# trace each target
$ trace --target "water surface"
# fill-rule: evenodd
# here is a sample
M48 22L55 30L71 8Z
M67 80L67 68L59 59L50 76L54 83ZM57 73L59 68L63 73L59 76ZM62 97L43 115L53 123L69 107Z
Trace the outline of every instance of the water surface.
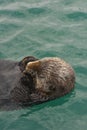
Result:
M58 56L62 58L71 64L75 70L76 74L76 83L74 91L67 95L61 98L42 104L34 106L33 107L20 110L10 111L7 112L3 111L0 112L0 129L5 130L63 130L87 130L87 0L80 1L72 0L24 0L0 0L0 59L20 60L24 57L28 55L32 55L40 58L48 56Z

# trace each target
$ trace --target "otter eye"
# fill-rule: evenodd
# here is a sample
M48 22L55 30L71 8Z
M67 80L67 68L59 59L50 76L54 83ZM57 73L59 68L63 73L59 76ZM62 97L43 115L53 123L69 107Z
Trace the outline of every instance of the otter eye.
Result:
M56 90L55 86L50 85L49 88L49 90L54 91Z

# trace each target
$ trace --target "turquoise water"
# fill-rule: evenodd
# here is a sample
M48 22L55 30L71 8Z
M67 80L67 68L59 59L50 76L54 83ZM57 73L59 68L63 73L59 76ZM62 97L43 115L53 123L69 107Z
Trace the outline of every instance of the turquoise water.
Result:
M87 130L87 0L29 0L0 0L0 58L20 61L24 57L28 55L32 55L40 58L48 56L58 56L66 60L72 65L75 70L76 74L76 83L74 91L67 95L59 99L42 104L34 106L33 107L19 110L11 111L5 112L7 111L0 111L0 129L3 130L61 130Z

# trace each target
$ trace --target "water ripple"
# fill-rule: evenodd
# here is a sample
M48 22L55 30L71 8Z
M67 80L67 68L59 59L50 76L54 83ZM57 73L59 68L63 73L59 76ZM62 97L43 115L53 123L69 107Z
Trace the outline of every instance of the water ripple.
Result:
M14 60L20 60L28 55L32 55L40 58L48 56L58 56L64 59L72 65L75 70L76 75L76 79L75 88L71 93L61 98L42 104L31 107L24 109L18 111L0 112L0 128L4 130L14 130L12 129L19 130L25 130L29 129L34 130L32 129L39 130L58 130L86 130L87 128L87 96L87 4L86 6L87 0L80 1L72 0L36 0L38 1L32 0L0 0L0 58L4 58Z
M9 36L8 35L6 39L4 39L0 40L1 43L5 43L10 41L23 32L23 30L18 30L20 31L16 31L13 35Z
M87 13L83 12L72 12L74 13L67 14L67 17L70 19L79 21L80 20L86 20L87 18Z
M41 14L45 12L46 10L43 8L31 8L27 10L29 11L29 13L36 15L37 14Z

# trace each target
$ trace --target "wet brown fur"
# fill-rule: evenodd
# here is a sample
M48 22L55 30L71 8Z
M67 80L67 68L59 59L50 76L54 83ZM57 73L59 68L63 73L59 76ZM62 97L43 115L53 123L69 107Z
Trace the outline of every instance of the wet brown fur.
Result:
M70 92L71 90L74 86L75 80L75 76L74 71L70 65L64 61L59 58L44 58L39 60L36 58L32 56L27 56L29 57L26 57L19 62L6 60L0 60L0 109L6 109L4 110L11 109L17 109L22 106L28 105L29 106L33 104L38 104L64 95Z
M26 72L31 74L31 75L35 77L35 89L48 96L48 98L49 98L53 97L51 98L59 97L65 94L70 92L74 87L75 81L75 75L74 71L70 65L63 60L59 58L55 57L49 57L51 58L47 57L49 58L44 58L34 62L28 63L25 70Z

